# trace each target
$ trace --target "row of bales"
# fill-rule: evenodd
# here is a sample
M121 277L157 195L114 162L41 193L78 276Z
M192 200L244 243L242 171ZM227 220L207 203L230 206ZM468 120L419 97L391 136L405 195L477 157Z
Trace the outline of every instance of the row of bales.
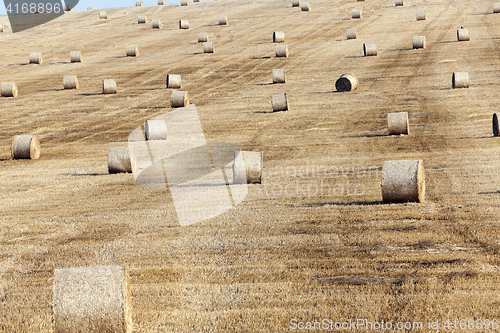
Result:
M129 276L125 266L100 266L62 269L56 269L54 273L52 309L54 316L55 332L83 331L88 332L130 332L132 325ZM422 160L398 160L384 162L382 169L382 196L384 202L423 202L425 198L425 172ZM262 152L235 152L233 167L233 184L262 183ZM20 135L13 138L11 147L13 159L37 159L40 155L40 140L34 135ZM108 173L132 172L132 164L134 152L127 147L111 147L108 152ZM393 112L387 114L388 135L410 135L408 112ZM144 124L146 141L168 139L168 125L165 121L147 120ZM360 84L354 74L345 73L335 83L336 91L347 92L356 90ZM276 50L276 57L288 57L288 47L279 43L285 43L285 31L274 31L272 38L274 43L278 43ZM171 107L184 107L189 105L188 91L172 90ZM289 110L287 93L271 96L271 101L273 112ZM452 88L467 88L469 84L468 73L458 72L452 74ZM168 74L166 80L166 88L181 89L182 85L181 76L176 74ZM272 70L272 83L277 84L286 84L286 73L282 67ZM2 96L17 97L17 84L6 82L1 87ZM103 83L103 94L117 93L116 79L105 79ZM65 89L79 89L77 76L64 76L63 85ZM377 56L377 46L366 43L363 47L364 56ZM425 36L417 36L413 41L413 49L426 49ZM469 30L462 28L457 31L457 41L470 41ZM128 57L139 57L138 45L128 45L125 51ZM301 7L301 11L311 11L310 3L300 3L300 0L292 0L292 7ZM31 53L28 61L33 64L42 64L42 57L41 53ZM70 58L72 63L81 63L83 59L80 51L71 51ZM347 29L347 39L357 39L356 29ZM198 35L198 42L208 43L207 34L201 31ZM494 133L498 137L498 120L495 114L493 120ZM362 19L361 10L354 10L352 14L353 19ZM189 29L189 22L180 20L179 29ZM424 11L418 11L416 16L418 21L426 19ZM153 20L152 29L161 29L161 21ZM220 16L218 25L227 25L227 17ZM138 24L147 24L147 16L139 16ZM107 13L103 10L99 14L100 19L107 19ZM403 6L403 0L396 0L396 6ZM188 0L182 0L180 5L187 6ZM157 4L164 5L165 1L161 0ZM142 6L142 2L137 2L135 6Z

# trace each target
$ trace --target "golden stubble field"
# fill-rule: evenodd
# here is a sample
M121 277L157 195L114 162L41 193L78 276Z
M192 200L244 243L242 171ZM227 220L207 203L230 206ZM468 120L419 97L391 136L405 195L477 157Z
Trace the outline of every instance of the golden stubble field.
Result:
M288 1L273 0L259 1L228 0L193 4L108 9L108 20L98 20L98 11L74 10L44 25L13 35L8 28L1 36L0 73L1 82L18 82L19 98L1 98L0 157L0 332L52 332L51 294L54 269L82 266L126 265L130 273L134 332L269 332L292 331L290 321L344 321L362 319L377 322L423 322L425 332L429 320L497 319L499 305L499 224L500 186L497 138L492 138L491 119L498 103L500 56L500 14L493 15L491 1L405 1L405 7L395 7L393 0L353 1L311 1L312 12L302 12ZM148 190L135 186L132 174L107 174L107 151L110 146L125 145L130 132L145 121L170 110L170 91L164 88L167 74L182 74L183 88L197 107L207 142L233 142L245 150L264 152L263 185L250 185L246 200L221 216L180 228L169 191ZM427 172L427 203L382 204L380 184L382 163L394 159L422 159ZM34 133L42 140L41 159L28 161L10 159L10 138L20 133ZM410 136L387 137L387 112L409 111ZM357 76L360 88L351 93L336 93L334 82L344 72ZM272 31L284 31L290 54L286 59L276 58ZM271 94L288 93L290 111L271 113ZM457 71L468 71L471 84L469 89L451 89L451 75ZM196 33L207 32L216 53L203 55ZM118 95L102 95L101 80L111 78L118 80ZM76 91L63 91L63 75L78 75L81 88ZM286 68L287 84L271 84L272 68ZM471 42L456 42L456 29L463 25L471 31ZM377 43L378 57L362 57L362 43ZM426 35L427 49L412 51L412 37ZM31 51L43 52L43 65L27 65ZM72 50L82 50L83 64L70 64L69 55ZM140 57L125 58L126 45L138 44ZM357 29L358 40L345 40L347 28ZM416 10L426 10L427 21L415 21ZM162 19L163 30L151 30L152 19ZM179 19L189 19L190 30L178 30ZM363 9L363 19L351 20L352 9ZM229 26L217 26L219 15L228 15ZM147 14L149 24L137 25L137 16ZM8 24L7 17L0 17L0 23Z

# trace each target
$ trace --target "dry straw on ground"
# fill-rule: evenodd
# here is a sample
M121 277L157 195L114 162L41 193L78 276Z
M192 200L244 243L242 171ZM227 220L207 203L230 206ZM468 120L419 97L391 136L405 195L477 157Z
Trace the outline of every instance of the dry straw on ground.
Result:
M129 57L136 57L140 54L139 53L137 45L128 45L126 48L126 56Z
M273 43L278 43L285 42L285 33L282 31L276 31L274 32L273 33Z
M161 20L153 20L152 23L152 29L160 29L162 28L162 24Z
M288 49L287 45L277 45L276 50L276 57L288 57Z
M272 72L272 77L273 83L285 83L286 78L285 73L285 69L281 68L282 69L273 69Z
M117 92L117 87L116 80L114 79L104 79L102 82L103 90L103 94L116 94Z
M40 147L40 142L38 136L28 135L17 135L13 137L11 145L11 155L13 159L39 159L41 150Z
M1 96L4 97L17 97L18 95L18 87L16 83L12 82L3 82L1 86Z
M184 107L189 105L189 99L188 92L186 91L172 91L171 100L171 106L174 107Z
M42 64L42 57L41 53L37 52L31 52L29 56L29 63L32 64Z
M197 37L198 43L207 42L208 42L208 36L206 32L200 32L202 33L198 33Z
M352 19L358 19L362 18L362 13L360 9L356 9L354 10L353 10L351 14L352 14Z
M82 55L81 51L71 51L70 54L70 59L71 63L81 63L82 61Z
M357 37L356 29L355 28L351 28L346 30L346 38L349 39L356 39Z
M416 12L416 20L419 21L426 20L426 17L425 10L420 10Z
M63 77L63 85L64 89L79 89L79 84L78 79L76 75L68 75Z
M287 93L282 93L284 94L280 94L272 95L271 103L272 103L273 112L282 111L287 111L288 109L288 104Z
M375 43L364 43L363 46L363 50L364 56L377 56L377 48Z
M262 152L244 151L234 151L233 174L233 184L261 184L262 180L263 160L263 156Z
M393 113L388 113L387 118L389 135L402 135L400 134L408 135L409 133L409 128L408 113L406 112L391 112Z
M425 49L426 47L426 40L425 36L414 36L413 39L413 49Z
M54 275L52 307L53 311L54 333L61 333L78 332L95 333L109 332L120 333L130 333L132 329L132 312L131 307L129 278L127 270L122 266L102 266L98 267L85 267L62 269L54 269Z
M204 42L203 45L203 52L206 53L214 53L214 49L213 42Z
M468 29L466 28L462 28L457 30L457 41L470 41L470 33Z
M168 74L166 80L166 88L179 89L181 88L181 75L172 74Z
M147 120L144 125L145 131L145 137L147 141L158 140L167 140L167 125L165 120L163 119L150 119L152 120Z
M342 74L335 84L336 90L340 92L352 91L356 90L358 86L358 82L357 78L350 74Z
M452 75L452 88L468 88L469 86L469 76L468 72L454 72Z
M179 20L179 29L189 29L189 21L187 20Z
M382 195L384 203L413 202L419 202L421 203L425 201L425 174L422 160L398 160L394 161L385 161L382 168Z
M108 151L108 174L123 173L132 173L131 158L130 150L128 146L122 147L110 147Z

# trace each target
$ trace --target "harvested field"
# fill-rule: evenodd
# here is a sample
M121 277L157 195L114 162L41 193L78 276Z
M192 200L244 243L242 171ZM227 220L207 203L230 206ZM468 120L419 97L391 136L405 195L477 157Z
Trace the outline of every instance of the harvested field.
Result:
M16 82L20 94L15 98L0 98L3 105L0 141L0 332L53 332L52 289L55 269L98 266L127 266L130 278L133 332L293 332L290 322L327 319L338 322L361 319L376 322L421 322L469 319L497 319L500 294L500 215L499 140L492 135L492 114L497 111L500 62L500 22L490 1L415 0L396 7L392 0L350 1L312 1L310 13L292 6L291 1L271 0L259 1L225 0L182 5L144 6L106 9L107 20L100 19L97 11L75 9L42 26L13 34L6 16L0 17L4 28L0 58L2 82ZM171 90L164 85L168 73L182 75L182 88L196 107L207 143L226 142L237 144L243 151L263 152L262 184L249 184L245 200L222 215L181 228L170 190L148 190L135 185L132 174L108 174L107 155L110 147L126 146L129 134L147 120L171 111ZM382 165L387 160L421 160L425 164L426 203L383 204L381 190ZM43 152L37 160L12 160L10 150L13 135L37 135ZM388 136L387 113L407 111L412 128L408 136ZM359 83L355 91L336 93L335 80L345 73L353 74ZM275 58L276 45L270 37L274 31L284 31L290 56ZM270 95L286 93L292 105L287 112L272 112ZM453 90L450 80L453 72L469 72L470 88ZM204 55L196 34L206 32L217 52ZM79 90L64 90L60 79L66 75L78 76ZM286 84L272 84L270 78L274 68L286 69ZM140 14L162 22L162 30L136 23ZM116 78L117 94L102 94L102 80ZM363 57L362 43L376 43L377 57ZM457 42L457 28L467 27L473 37L469 42ZM426 36L426 49L412 50L412 36ZM34 50L43 54L43 64L28 65L28 54ZM125 57L126 45L140 45L141 57ZM79 49L85 57L83 63L71 63L68 54ZM354 8L363 10L362 20L349 19ZM359 38L346 40L346 29L355 28ZM177 29L180 19L189 20L189 30ZM415 10L425 10L426 20L416 21ZM218 26L218 17L227 15L231 24Z

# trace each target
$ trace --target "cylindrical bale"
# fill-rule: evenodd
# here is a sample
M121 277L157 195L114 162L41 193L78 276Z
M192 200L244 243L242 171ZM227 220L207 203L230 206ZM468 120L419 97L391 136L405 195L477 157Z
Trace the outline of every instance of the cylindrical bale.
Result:
M413 39L413 49L425 49L426 47L426 41L425 36L414 36Z
M0 32L4 32L4 25L2 24L0 24Z
M158 5L165 5L166 4L166 0L158 0Z
M344 74L340 76L340 78L336 80L335 86L337 91L342 92L348 91L352 91L356 90L358 86L358 82L357 78L350 74Z
M188 0L181 0L181 6L188 6L189 2Z
M18 88L16 83L10 82L3 82L1 86L1 96L4 97L17 97L18 95Z
M143 2L141 1L137 1L135 4L135 6L143 6Z
M281 31L276 31L274 32L273 33L273 43L278 43L285 42L285 33Z
M372 43L365 43L367 44L363 44L363 48L364 56L377 56L377 49L376 44Z
M99 16L100 19L107 19L107 12L105 11L100 11Z
M207 42L208 42L208 36L206 32L201 32L203 33L198 33L198 43Z
M100 266L96 267L83 267L63 269L54 269L54 275L52 305L53 315L54 333L78 332L95 333L109 332L120 333L130 333L132 329L132 316L129 277L127 269L122 266Z
M457 40L460 41L470 41L470 34L468 29L466 28L462 28L457 30Z
M469 86L469 76L468 72L454 72L452 76L452 87L453 89L458 88L468 88Z
M214 52L213 43L214 42L204 42L203 45L203 52L206 53L212 53Z
M287 111L288 109L288 102L286 93L284 93L282 94L272 95L272 104L273 112L280 111Z
M172 91L171 99L171 103L172 107L184 107L189 105L189 101L188 92L184 91Z
M104 79L103 82L103 94L116 94L117 92L117 87L116 80L114 79Z
M108 153L108 174L123 173L132 173L132 168L131 161L130 150L128 146L122 147L110 147Z
M276 50L276 57L288 57L288 49L287 45L277 45Z
M261 184L262 180L262 176L263 162L262 152L242 151L234 151L233 172L233 184Z
M128 45L126 48L126 56L129 57L136 57L140 54L139 53L137 45Z
M403 5L403 0L395 0L395 6L403 6L404 4Z
M300 7L301 5L301 1L299 0L292 0L292 7Z
M388 123L388 127L389 135L400 135L402 134L407 135L409 134L409 130L408 113L406 112L394 112L392 113L388 113L387 117Z
M71 11L73 9L73 5L69 4L65 4L64 6L64 10L67 11Z
M187 20L179 20L179 29L189 29L189 21Z
M166 80L166 88L179 89L181 88L181 75L169 74L168 73Z
M94 10L94 7L87 7L87 10Z
M273 83L285 83L286 78L285 75L285 69L281 68L282 69L273 69L272 74Z
M63 85L64 89L79 89L79 84L78 79L76 75L69 75L63 77Z
M302 3L301 6L301 11L311 11L311 8L310 3Z
M352 11L352 19L360 19L362 16L361 10L360 9L356 9Z
M29 63L32 64L42 64L42 57L41 53L37 52L31 52L29 56Z
M138 24L146 24L148 20L147 21L147 16L145 15L142 15L138 16Z
M162 24L161 20L153 20L152 23L152 29L160 29L162 28Z
M494 3L493 6L493 13L500 13L500 3Z
M218 23L220 25L227 25L228 23L228 21L227 16L219 16Z
M193 0L193 3L197 3L201 1L199 0Z
M144 125L145 127L145 136L147 141L156 140L167 140L167 125L165 120L163 119L153 119L151 120L147 120Z
M82 62L82 58L81 51L71 51L70 54L70 59L71 63Z
M425 202L425 173L422 160L397 160L395 161L388 161L384 162L382 170L382 195L384 203L397 202Z
M347 29L346 31L346 35L347 39L356 39L357 37L356 29L354 28L350 28L352 29Z
M416 19L417 21L426 20L426 17L425 10L420 10L416 12Z
M38 159L40 156L40 142L38 136L28 135L17 135L13 137L11 145L11 155L13 159Z
M499 135L499 127L498 118L495 112L493 115L492 126L493 124L493 135L494 137L498 137Z

